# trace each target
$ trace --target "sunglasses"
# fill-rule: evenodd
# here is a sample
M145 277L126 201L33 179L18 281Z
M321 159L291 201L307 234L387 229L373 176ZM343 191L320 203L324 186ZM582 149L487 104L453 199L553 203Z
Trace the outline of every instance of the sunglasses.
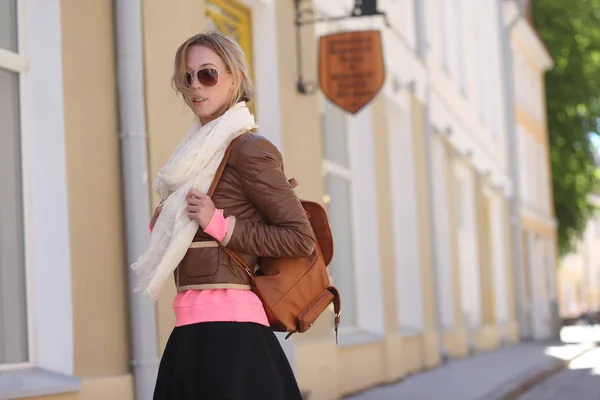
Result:
M190 87L194 81L195 76L203 86L210 87L215 86L218 82L219 74L217 70L213 68L204 68L194 72L185 72L185 81L187 86Z

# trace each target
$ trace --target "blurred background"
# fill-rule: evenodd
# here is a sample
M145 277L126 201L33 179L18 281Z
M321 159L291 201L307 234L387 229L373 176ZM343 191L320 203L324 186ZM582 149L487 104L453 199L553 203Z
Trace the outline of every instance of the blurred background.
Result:
M158 199L151 184L189 127L192 115L170 86L175 49L187 38L206 29L218 29L236 39L246 52L258 95L251 105L263 134L283 151L287 176L298 179L298 196L326 204L335 239L335 257L328 271L342 295L342 325L339 345L335 345L331 312L326 312L308 332L281 341L307 399L319 400L354 395L376 399L443 399L515 398L587 353L585 377L600 369L600 358L593 348L600 333L600 255L599 128L600 0L171 0L0 0L0 213L0 399L150 399L158 361L174 323L171 303L176 291L170 281L156 303L131 292L136 280L129 268L149 242L148 222ZM368 81L374 91L357 114L340 107L339 99L320 89L330 78L319 67L319 37L336 32L376 30L381 34L382 54L365 52L373 60L360 68L385 69L383 81ZM571 398L585 384L597 399L599 382L567 376L561 385L566 397L529 394L529 398ZM524 389L501 398L497 391L511 382Z

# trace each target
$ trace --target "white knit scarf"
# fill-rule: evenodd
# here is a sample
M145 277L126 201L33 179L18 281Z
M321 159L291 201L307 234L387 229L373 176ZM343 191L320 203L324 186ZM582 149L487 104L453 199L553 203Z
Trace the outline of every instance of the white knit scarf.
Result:
M164 202L162 211L152 230L149 246L136 263L132 264L132 269L141 275L140 282L135 291L143 291L144 295L156 299L166 279L171 275L186 253L199 227L198 223L189 219L186 209L186 196L191 187L205 193L208 191L227 148L233 139L256 127L254 117L249 111L244 101L235 105L218 118L201 127L198 119L174 152L166 165L161 169L155 182L157 193Z

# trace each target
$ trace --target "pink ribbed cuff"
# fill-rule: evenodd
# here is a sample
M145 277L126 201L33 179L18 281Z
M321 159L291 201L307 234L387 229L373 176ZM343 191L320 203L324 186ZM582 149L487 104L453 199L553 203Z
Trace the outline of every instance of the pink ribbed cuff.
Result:
M225 218L221 210L216 209L208 225L203 231L208 234L218 241L218 242L222 242L227 234L229 223L229 217Z

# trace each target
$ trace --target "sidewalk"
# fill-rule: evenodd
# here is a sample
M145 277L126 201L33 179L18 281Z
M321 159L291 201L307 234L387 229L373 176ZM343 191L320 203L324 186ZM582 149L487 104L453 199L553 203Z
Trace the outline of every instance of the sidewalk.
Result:
M461 400L495 400L515 398L536 383L565 367L568 362L592 348L592 344L574 344L529 342L506 346L500 349L449 362L442 366L409 377L398 383L377 388L345 398L347 400L436 400L444 399Z

